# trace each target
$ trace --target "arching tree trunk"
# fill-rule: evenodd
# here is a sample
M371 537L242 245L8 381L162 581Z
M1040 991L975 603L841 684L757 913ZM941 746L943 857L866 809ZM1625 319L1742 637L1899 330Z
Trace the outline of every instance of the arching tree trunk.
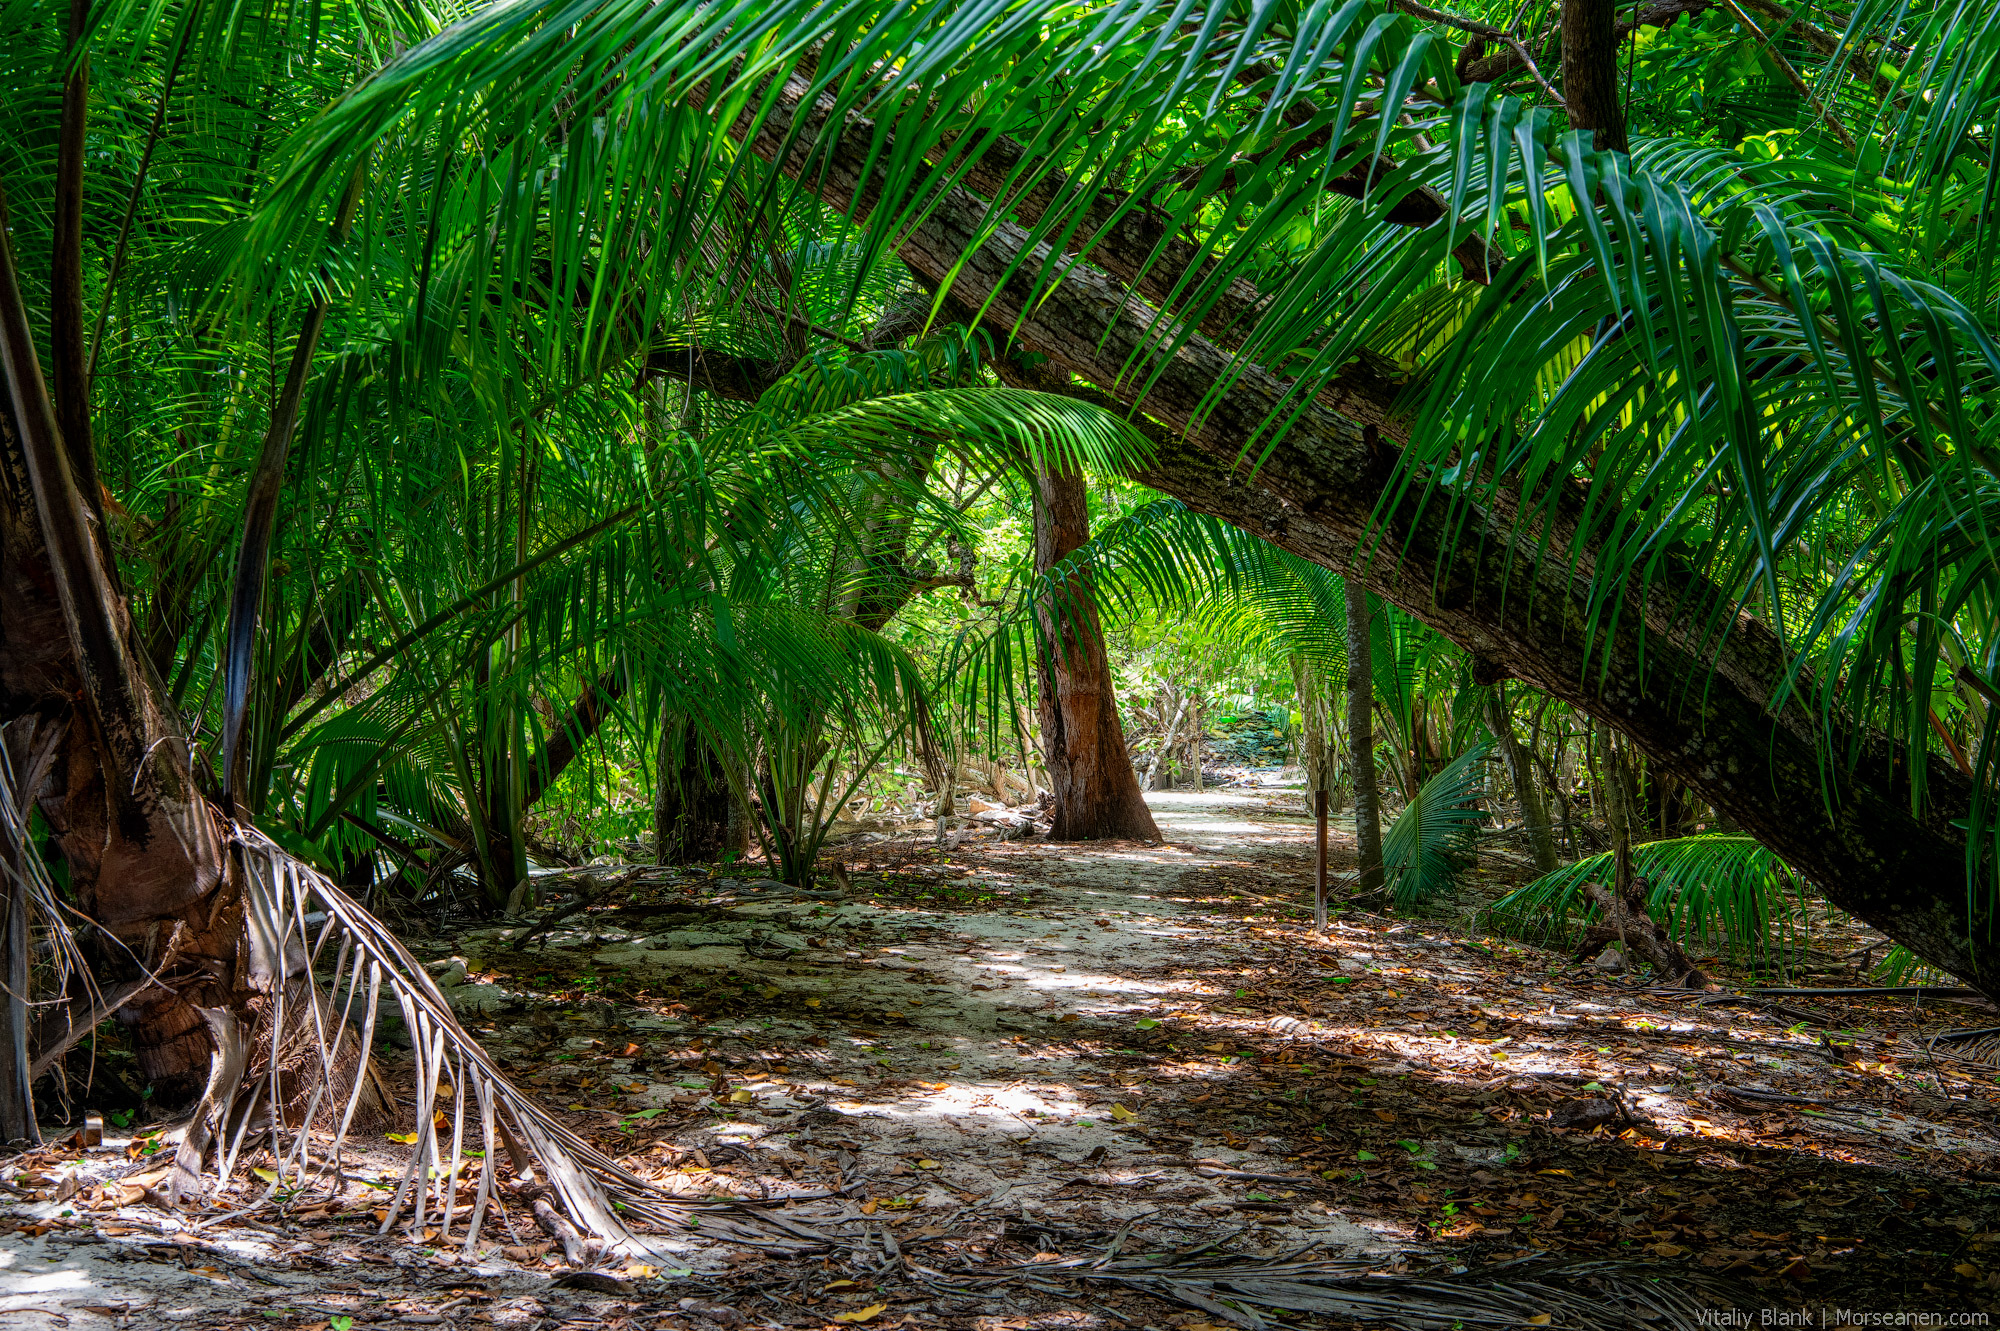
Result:
M1369 626L1371 618L1368 593L1359 581L1350 577L1345 584L1348 657L1347 716L1353 786L1358 869L1357 890L1365 894L1381 889L1384 879L1381 839L1379 792L1374 763L1372 718L1373 698L1373 675Z
M1940 967L2000 994L1992 940L2000 926L2000 899L1966 890L1965 820L1973 790L1956 769L1879 732L1826 735L1814 714L1816 681L1797 681L1778 635L1747 615L1719 644L1703 615L1683 608L1727 602L1729 592L1676 565L1658 594L1610 605L1593 596L1587 571L1595 548L1572 558L1548 558L1548 539L1570 540L1584 502L1574 490L1531 505L1505 486L1453 513L1423 501L1424 486L1392 492L1400 461L1393 441L1411 426L1401 374L1364 352L1303 400L1280 371L1231 356L1265 296L1241 280L1163 354L1162 314L1185 296L1207 255L1160 214L1111 189L1086 202L1068 236L1091 237L1088 251L1052 266L1034 255L1019 224L995 221L990 200L1009 188L1024 155L1018 145L999 144L929 198L921 221L899 233L896 253L926 282L950 282L960 305L982 310L989 326L1101 389L1073 383L1056 390L1127 413L1155 446L1133 477L1306 558L1344 572L1514 677L1610 723L1727 817L1808 874L1834 902ZM788 79L745 146L800 177L828 204L860 218L876 208L891 180L872 127L855 116L832 146L809 156L833 96L807 106L811 83ZM1007 195L1017 217L1032 222L1063 190L1060 172L1042 176L1034 195ZM1440 201L1412 195L1385 222L1427 228L1449 219ZM1928 804L1913 814L1907 772L1912 762L1926 765ZM1458 247L1469 280L1487 281L1489 265ZM940 182L921 173L897 180L901 190L933 189ZM1790 704L1772 705L1783 686L1804 684ZM1862 759L1827 764L1852 741ZM1275 437L1266 427L1280 413L1288 425ZM1246 447L1260 459L1253 473L1243 466Z
M1062 841L1113 838L1159 839L1159 831L1141 793L1122 732L1104 641L1088 579L1072 578L1062 592L1063 605L1045 604L1038 610L1040 716L1043 742L1055 799L1052 839ZM1087 493L1083 473L1051 462L1036 471L1034 513L1036 570L1045 574L1089 539Z

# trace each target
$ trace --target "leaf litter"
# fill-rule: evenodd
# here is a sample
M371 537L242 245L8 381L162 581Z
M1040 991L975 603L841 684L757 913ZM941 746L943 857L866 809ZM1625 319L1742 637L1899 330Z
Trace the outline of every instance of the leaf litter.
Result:
M0 1315L10 1326L348 1326L387 1321L434 1325L1055 1327L1693 1325L1718 1308L1992 1310L2000 1284L1993 1071L1933 1037L1991 1025L1978 1004L1656 991L1439 918L1409 921L1341 911L1323 938L1310 930L1309 825L1287 791L1154 795L1166 843L871 843L835 877L845 890L802 893L763 881L613 865L550 878L544 922L443 932L414 943L466 1025L562 1126L671 1199L745 1207L813 1240L786 1252L680 1232L657 1265L605 1265L520 1205L489 1219L474 1252L375 1230L408 1158L406 1122L349 1159L347 1189L329 1204L294 1204L266 1169L261 1210L223 1196L209 1213L170 1213L154 1204L164 1161L154 1129L20 1155L0 1169L14 1232L0 1237ZM384 1071L406 1111L413 1099L408 1049Z

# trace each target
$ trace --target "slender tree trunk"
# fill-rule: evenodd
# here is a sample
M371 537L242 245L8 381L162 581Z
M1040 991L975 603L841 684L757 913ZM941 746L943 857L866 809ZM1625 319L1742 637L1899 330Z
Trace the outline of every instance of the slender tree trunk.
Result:
M1608 828L1612 840L1616 894L1621 900L1626 896L1634 875L1631 853L1634 836L1634 807L1633 784L1623 746L1609 727L1605 727L1604 763L1601 787L1604 793Z
M661 865L711 862L730 846L731 798L727 778L720 760L703 740L697 727L686 717L669 713L662 717L657 763L654 813L656 858Z
M1062 591L1066 605L1045 604L1038 609L1041 726L1055 801L1052 840L1071 841L1107 838L1159 839L1159 831L1144 800L1126 747L1092 591L1086 579L1075 578ZM1083 473L1051 463L1036 473L1034 513L1036 570L1045 574L1088 540L1087 490Z
M89 63L87 54L79 60L62 87L53 215L54 251L50 282L50 324L51 358L49 385L55 406L56 422L73 479L93 520L104 563L111 565L91 428L83 289L83 250ZM88 23L90 0L67 0L67 47L73 54L82 43Z
M1563 0L1561 26L1562 50L1562 92L1574 128L1593 132L1594 145L1598 151L1628 151L1625 117L1621 101L1614 0Z
M1560 864L1554 844L1545 803L1534 775L1532 762L1512 731L1512 720L1505 701L1505 685L1495 686L1488 698L1488 720L1502 751L1521 807L1523 822L1537 869L1544 874L1554 871Z
M28 1044L31 946L27 922L29 899L25 869L21 861L31 848L17 845L11 828L0 823L0 981L6 984L0 1002L6 1016L0 1028L0 1087L0 1142L39 1141L32 1089L31 1056Z
M613 714L613 705L623 697L628 679L626 666L621 662L585 684L562 724L549 734L537 759L531 764L523 782L522 810L533 808Z
M491 905L504 905L511 916L529 897L524 847L519 838L521 776L510 707L492 698L492 647L481 653L474 672L473 730L468 743L475 768L474 814L480 821L476 861L484 894Z
M1141 781L1142 788L1149 790L1171 790L1173 786L1171 752L1178 740L1180 726L1187 704L1186 696L1169 687L1162 691L1161 708L1164 714L1169 695L1174 698L1174 706L1166 721L1157 750L1149 757Z
M1359 893L1367 894L1381 889L1384 879L1382 856L1379 797L1373 755L1373 678L1369 626L1371 618L1368 595L1361 583L1351 577L1345 582L1348 656L1347 711L1350 763L1353 776Z
M1330 804L1334 773L1333 706L1324 678L1302 653L1292 653L1290 663L1300 707L1302 731L1300 750L1300 764L1309 792L1328 791Z

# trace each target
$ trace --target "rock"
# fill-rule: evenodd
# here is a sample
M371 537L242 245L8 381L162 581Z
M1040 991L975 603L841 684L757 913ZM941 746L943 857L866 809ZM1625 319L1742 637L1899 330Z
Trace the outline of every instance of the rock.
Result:
M806 948L807 942L803 936L774 930L759 930L742 940L742 945L749 956L760 959L773 960L782 959Z
M1598 970L1608 973L1624 973L1627 968L1627 962L1623 952L1615 948L1607 948L1596 956L1594 964Z
M445 997L455 1012L493 1015L506 1008L514 1001L513 996L499 985L491 983L475 982L452 987L444 990Z
M682 1311L724 1327L736 1326L742 1322L743 1316L737 1310L726 1305L694 1298L682 1298L678 1305Z

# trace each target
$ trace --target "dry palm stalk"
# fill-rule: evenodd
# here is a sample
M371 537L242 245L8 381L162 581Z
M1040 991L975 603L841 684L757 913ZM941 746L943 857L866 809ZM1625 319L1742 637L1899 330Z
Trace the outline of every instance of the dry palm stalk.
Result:
M1586 1328L1638 1324L1669 1331L1713 1325L1718 1311L1762 1305L1723 1280L1658 1265L1610 1261L1563 1263L1528 1257L1449 1276L1382 1272L1366 1261L1291 1257L1261 1261L1236 1254L1183 1254L1122 1260L1084 1257L1019 1269L1041 1280L1053 1276L1119 1285L1175 1300L1252 1331L1264 1331L1268 1313L1311 1313L1414 1329L1542 1326Z

